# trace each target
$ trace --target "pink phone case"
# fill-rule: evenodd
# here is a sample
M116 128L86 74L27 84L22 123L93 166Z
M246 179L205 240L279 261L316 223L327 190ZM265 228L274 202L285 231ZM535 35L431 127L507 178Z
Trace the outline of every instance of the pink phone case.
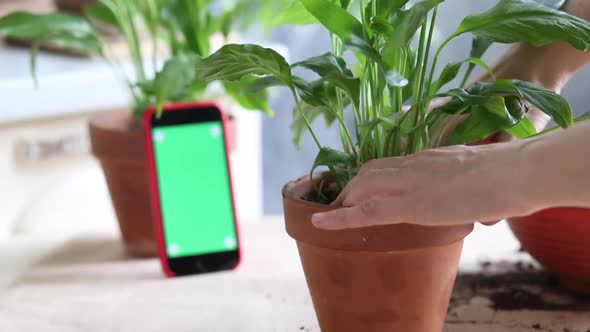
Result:
M152 213L155 233L157 240L159 255L163 271L167 277L175 277L176 275L170 268L167 255L163 223L155 159L153 144L152 129L151 118L156 111L156 107L151 107L146 112L143 119L144 125L145 142L149 179ZM228 119L227 115L219 105L213 102L199 102L197 103L178 103L166 105L163 111L168 112L177 110L207 108L214 108L218 109L221 115L224 132L224 138L226 157L228 163L230 188L232 195L232 200L235 224L238 241L238 255L239 259L234 269L238 268L242 261L242 247L241 234L239 224L237 217L237 208L235 202L231 163L229 154L228 127Z

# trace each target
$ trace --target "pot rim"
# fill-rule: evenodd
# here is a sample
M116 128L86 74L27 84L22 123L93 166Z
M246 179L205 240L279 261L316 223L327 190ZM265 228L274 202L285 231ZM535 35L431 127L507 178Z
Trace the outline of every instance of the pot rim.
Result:
M282 192L284 205L286 229L289 235L298 241L324 248L349 251L387 252L438 247L451 244L464 239L474 228L474 224L453 226L423 226L408 224L400 224L368 227L335 231L328 231L317 229L311 222L311 217L314 213L331 211L337 209L337 207L311 202L301 199L304 195L310 192L312 188L312 182L320 181L327 173L318 173L313 176L312 181L308 175L295 181L288 182L283 188Z

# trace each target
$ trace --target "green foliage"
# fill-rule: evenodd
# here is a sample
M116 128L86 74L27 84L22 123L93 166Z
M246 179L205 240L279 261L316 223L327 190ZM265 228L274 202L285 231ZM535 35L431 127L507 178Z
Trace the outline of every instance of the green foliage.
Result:
M92 53L102 54L102 46L94 29L86 20L78 17L60 13L48 14L35 14L24 12L18 12L7 15L0 20L0 34L17 39L32 39L38 42L51 41L60 46L72 50L79 50Z
M580 18L574 17L564 12L527 0L500 0L498 5L486 12L465 18L452 37L469 32L481 37L488 38L500 43L508 43L525 42L536 46L540 46L557 41L564 41L581 50L588 50L590 46L590 32L587 28L588 22Z
M104 43L105 37L91 22L97 22L111 27L118 31L126 41L135 72L125 77L134 99L134 109L138 118L149 105L157 105L159 112L165 102L193 100L201 97L208 83L198 79L194 69L200 59L211 54L211 37L218 32L227 38L233 29L245 30L262 15L267 23L272 19L272 15L276 12L277 1L249 0L223 1L219 15L213 15L211 9L216 0L197 0L193 1L179 0L100 0L99 2L86 6L84 10L85 18L64 13L38 14L19 12L0 18L0 35L21 39L34 40L31 56L32 73L34 77L39 45L48 40L61 47L77 51L81 51L102 57L110 61L119 61L107 52L108 48ZM244 83L225 84L228 93L246 109L259 109L271 114L266 101L266 94L263 90L255 94L246 94L243 89L250 86ZM151 39L153 46L151 60L141 45L141 37L145 34ZM161 67L158 64L156 53L171 54ZM156 73L152 78L149 72Z
M304 130L309 131L320 150L311 171L321 166L327 167L338 185L343 186L369 160L392 156L408 155L443 143L437 128L444 127L447 119L464 115L467 119L455 129L451 138L451 144L462 144L481 140L498 131L505 131L518 137L528 137L537 133L526 114L531 106L549 114L562 128L574 124L571 107L564 98L551 91L527 82L495 79L492 70L481 58L492 43L528 42L536 46L563 40L584 51L590 47L590 23L531 0L500 0L497 6L485 12L466 17L455 32L431 55L433 33L439 7L444 0L424 0L411 3L405 0L362 0L353 3L359 10L349 9L350 1L312 0L295 0L288 12L279 17L278 21L298 24L321 23L332 35L332 52L288 65L284 59L271 50L251 45L229 45L203 60L198 67L199 78L207 81L221 79L238 80L257 75L251 87L256 91L273 86L286 86L292 93L296 104L293 127L294 141L298 145ZM470 32L475 36L470 59L447 64L438 79L434 78L440 54L454 38ZM342 151L322 146L310 123L323 116L329 125L336 122L342 142ZM493 80L464 89L464 86L475 66L481 66L490 73ZM317 79L309 82L292 75L291 70L296 67L308 69L317 74ZM464 64L468 64L462 85L442 93L438 92L458 76ZM450 97L449 103L430 111L429 106L434 97ZM357 61L349 68L343 58L343 52L353 51ZM343 118L349 110L353 114L354 128L348 128ZM410 97L412 102L410 110L404 113L403 106ZM361 13L358 19L354 13Z
M244 76L253 74L258 75L271 75L277 77L282 82L288 85L292 85L291 78L291 71L289 65L283 57L273 50L254 45L226 45L210 57L203 59L200 66L197 67L199 78L209 80L239 80Z

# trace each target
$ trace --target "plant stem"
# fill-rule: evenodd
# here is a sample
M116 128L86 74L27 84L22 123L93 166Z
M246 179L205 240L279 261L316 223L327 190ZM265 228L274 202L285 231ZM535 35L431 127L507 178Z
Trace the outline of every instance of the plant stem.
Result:
M450 41L456 37L456 35L452 35L444 41L439 47L434 57L434 58L433 62L431 66L431 70L429 76L429 82L433 81L436 68L438 62L441 54L444 49L448 44Z
M425 18L422 24L420 36L418 55L417 66L414 78L413 97L413 107L408 112L408 114L412 114L412 109L418 106L417 104L422 100L422 89L424 84L423 79L423 73L426 69L423 64L425 60L426 37L427 31L426 26L427 22ZM416 132L414 132L409 135L409 139L406 154L409 155L415 152L418 141ZM419 124L420 118L420 109L417 109L413 125L415 128Z
M336 88L336 108L334 111L339 121L339 132L342 144L343 147L346 153L351 153L351 150L354 151L354 144L345 123L342 118L344 115L344 106L342 93L343 92ZM335 35L331 33L332 47L332 51L335 56L341 56L342 52L342 43L339 38ZM348 145L346 134L348 134Z
M321 150L322 148L321 144L312 127L309 121L302 110L300 102L294 87L291 86L290 89L291 92L296 104L296 108L300 115L304 120L304 121L318 148L319 149Z
M527 139L531 138L535 138L558 130L563 128L559 126L555 126L555 127L550 128L533 135L526 137ZM584 115L574 119L574 124L590 120L590 113L585 115Z
M439 6L436 6L433 11L431 18L428 36L427 39L427 44L425 53L425 57L423 65L423 70L421 79L420 92L419 91L420 98L424 98L426 101L423 108L420 108L420 111L418 115L419 119L419 124L423 122L427 115L431 98L429 94L430 87L432 83L432 77L429 76L426 85L424 85L426 78L426 70L428 67L428 63L430 52L438 10ZM423 146L428 146L428 134L426 128L424 128L424 138L421 142Z
M128 8L129 4L127 1L119 0L113 0L111 1L101 1L105 6L109 7L110 11L114 14L121 28L121 30L127 42L131 56L136 75L135 79L139 81L145 80L145 73L143 65L143 60L140 47L139 42L134 25L132 14Z
M460 88L463 89L466 85L471 74L474 68L474 66L469 66L466 72L460 85Z

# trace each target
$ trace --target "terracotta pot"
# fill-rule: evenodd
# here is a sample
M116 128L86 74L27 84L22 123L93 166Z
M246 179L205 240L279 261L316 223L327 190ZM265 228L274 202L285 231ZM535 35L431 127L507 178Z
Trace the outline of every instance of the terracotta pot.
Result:
M102 166L120 228L123 240L129 252L137 256L157 256L157 245L152 225L151 203L149 193L148 174L145 151L143 129L133 120L130 112L114 112L99 116L91 120L89 125L92 149L92 153L98 158ZM233 119L229 122L230 148L232 152L235 146L236 124Z
M124 241L130 253L141 256L157 256L157 246L152 226L152 221L146 160L143 131L132 119L131 112L117 112L102 115L91 120L89 127L93 154L100 160Z
M308 178L284 186L283 197L287 233L297 241L301 261L322 332L389 332L393 331L416 332L433 332L442 331L455 279L464 237L472 231L473 225L453 227L423 227L406 224L331 232L317 230L311 223L311 214L334 209L329 206L312 203L301 199L313 189Z
M509 219L510 227L524 249L549 271L559 276L564 287L583 293L590 294L590 209L558 208L543 211L527 217Z

